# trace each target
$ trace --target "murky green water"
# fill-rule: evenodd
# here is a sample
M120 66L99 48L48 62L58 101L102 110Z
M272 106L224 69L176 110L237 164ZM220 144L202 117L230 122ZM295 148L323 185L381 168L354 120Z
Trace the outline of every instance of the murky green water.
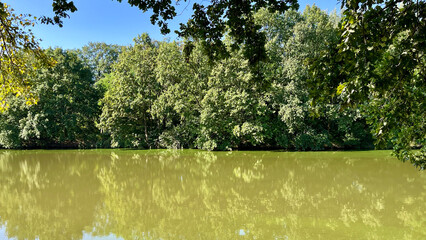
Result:
M426 239L426 172L419 172L410 165L402 163L390 156L390 151L352 152L291 153L281 152L210 152L190 150L178 151L157 150L153 151L99 150L73 151L0 151L0 239L53 239L261 239Z

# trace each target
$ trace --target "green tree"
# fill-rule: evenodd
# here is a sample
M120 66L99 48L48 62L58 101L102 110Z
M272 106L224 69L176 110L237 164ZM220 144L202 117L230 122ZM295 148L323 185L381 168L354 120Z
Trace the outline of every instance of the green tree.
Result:
M28 104L36 103L36 97L30 94L31 80L30 76L38 68L54 65L54 61L48 58L39 46L38 41L30 31L25 28L33 26L37 18L30 15L16 14L14 10L4 3L0 2L0 90L0 111L7 109L9 103L5 101L5 97L11 93L25 96Z
M340 97L349 105L363 105L364 113L374 130L374 134L378 141L378 146L383 146L390 142L393 146L395 153L401 161L409 161L424 170L426 162L425 100L426 88L425 80L426 58L425 54L426 30L426 1L405 1L400 0L382 1L370 0L366 1L341 1L345 8L342 21L340 42L338 46L330 49L312 65L312 88L317 100L326 99L322 96ZM421 147L420 151L411 151L412 147Z
M99 81L106 74L110 74L112 71L112 66L118 59L118 57L124 47L117 45L113 44L109 44L98 42L91 42L81 48L82 49L77 50L78 54L83 61L88 65L92 72L95 82Z
M196 139L200 133L200 120L201 102L207 90L208 77L211 70L207 57L203 53L199 45L194 45L194 50L190 57L185 58L181 44L174 42L170 43L162 42L159 47L155 70L157 82L162 86L158 97L153 104L150 112L153 117L162 124L162 132L159 138L159 144L161 147L174 148L194 148L196 145Z
M263 65L265 81L271 83L270 92L271 97L270 106L271 112L277 113L276 116L285 126L275 128L277 142L281 142L280 147L302 150L320 150L330 148L369 148L371 141L369 130L359 112L350 110L339 112L339 103L323 104L314 109L310 106L311 96L308 91L309 87L308 60L320 55L322 51L337 44L339 37L338 27L339 17L334 13L328 14L314 5L306 7L304 12L288 11L284 14L271 14L266 11L260 11L256 16L257 21L264 26L263 30L268 38L266 48L271 60ZM322 113L320 118L315 115L318 110ZM282 140L278 141L280 135Z
M99 108L97 104L100 97L99 93L93 86L92 75L89 69L84 66L82 62L75 53L69 52L59 49L47 50L47 55L55 58L59 62L52 68L38 70L31 81L34 82L32 90L33 94L38 97L38 104L26 106L24 98L10 94L7 100L10 104L10 109L0 114L1 123L0 126L0 145L7 148L24 147L85 147L94 146L97 140L97 135L98 131L95 126L95 122L99 112Z
M289 11L284 14L270 13L266 10L259 11L256 21L264 26L263 30L268 39L266 47L270 60L259 65L260 74L253 73L249 60L245 59L243 49L233 56L210 65L201 43L195 43L192 56L185 56L184 49L180 43L152 42L146 34L137 38L135 44L120 54L119 61L113 66L114 70L98 82L108 89L103 100L103 111L99 125L101 130L112 135L113 147L165 147L169 148L194 147L212 150L222 150L240 148L279 148L303 150L320 150L330 148L368 148L372 138L358 110L347 110L340 113L338 103L321 106L320 110L326 114L320 118L313 117L310 107L310 96L307 90L308 68L305 63L308 59L319 55L325 49L338 41L337 17L326 13L314 6L307 7L303 15L294 11ZM233 41L229 38L224 41L228 48L232 48ZM264 82L257 82L258 75L264 75Z
M267 113L267 107L265 101L268 96L263 96L259 90L253 82L253 75L251 74L248 61L243 59L241 52L240 54L231 58L223 60L213 68L208 80L208 89L201 103L200 121L201 129L197 144L199 148L207 149L211 150L215 149L224 150L247 146L255 146L261 144L265 141L264 130L262 118Z
M112 66L114 70L112 74L108 76L109 86L102 101L102 112L99 122L99 127L102 132L111 134L112 142L112 147L156 147L155 142L159 134L158 127L158 122L153 120L149 111L158 94L160 86L155 77L155 65L158 48L158 44L152 41L147 34L143 34L134 39L134 45L123 50L119 57L118 62Z

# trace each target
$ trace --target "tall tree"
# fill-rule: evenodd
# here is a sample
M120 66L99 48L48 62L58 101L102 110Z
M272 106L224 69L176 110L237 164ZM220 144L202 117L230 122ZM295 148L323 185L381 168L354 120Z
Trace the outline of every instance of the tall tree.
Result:
M319 96L338 96L350 105L362 104L379 144L392 143L396 154L401 161L409 161L424 170L426 164L426 106L424 100L426 96L426 58L425 54L426 44L426 1L398 0L361 0L349 1L343 0L342 5L345 9L342 22L340 43L337 47L329 49L327 53L316 61L312 68L313 78L313 93ZM421 147L420 151L411 151L412 147Z
M339 102L318 105L315 110L310 106L311 96L308 90L310 86L308 82L309 78L307 60L321 55L322 51L337 44L339 37L338 27L339 17L334 13L328 14L315 6L306 6L303 13L288 11L284 14L271 14L266 11L260 11L255 18L261 23L268 39L266 48L271 60L263 65L265 81L271 83L270 93L271 99L269 106L284 127L275 127L277 142L281 142L280 147L302 150L320 150L330 148L371 148L371 141L369 130L359 112L355 110L346 110L339 113ZM318 111L324 113L319 117L314 115Z
M159 46L155 70L157 82L161 85L161 89L151 109L150 113L157 121L161 122L163 128L159 140L160 147L175 148L192 148L196 146L196 139L199 135L200 129L200 120L201 102L207 90L208 79L211 69L207 58L201 50L199 44L195 44L193 52L189 58L185 58L181 44L174 42L171 43L163 42Z
M158 44L150 39L147 34L143 34L134 39L134 45L124 50L120 56L118 62L113 65L114 72L107 76L110 84L102 101L103 107L99 125L101 131L111 134L113 147L155 147L154 143L158 136L158 125L152 118L149 111L158 94L160 87L155 77L155 67L156 57L158 50Z
M31 90L34 95L38 97L38 103L34 105L26 105L25 101L22 97L18 97L11 93L6 97L10 105L8 110L0 114L0 145L7 148L38 147L92 147L96 144L98 131L95 126L95 122L100 110L97 103L100 97L99 93L93 86L92 75L89 69L84 66L82 62L75 53L69 52L59 49L47 50L47 55L55 58L58 62L53 68L45 69L39 69L32 77L33 86Z

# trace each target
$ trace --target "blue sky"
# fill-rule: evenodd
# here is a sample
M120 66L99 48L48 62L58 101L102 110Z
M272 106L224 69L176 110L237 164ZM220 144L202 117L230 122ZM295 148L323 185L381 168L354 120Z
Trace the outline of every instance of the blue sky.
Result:
M37 24L33 31L36 37L42 40L40 45L45 48L50 47L60 47L69 49L82 47L89 42L105 42L111 44L130 45L133 38L142 33L147 32L153 39L160 40L167 39L174 40L178 37L173 33L166 35L162 35L158 26L152 25L149 20L150 12L145 13L134 7L130 7L126 0L121 3L111 0L73 0L79 11L71 14L71 18L64 20L64 27L60 28L57 26ZM2 0L12 7L18 13L28 13L38 16L53 16L51 4L53 0ZM180 22L186 22L192 13L192 5L194 1L191 1L189 5L185 2L181 2L177 9L178 16L174 20L169 23L172 32L178 28ZM310 0L299 0L300 10L304 9L306 5L317 5L322 9L330 12L336 9L339 13L340 5L337 0L322 0L318 1Z

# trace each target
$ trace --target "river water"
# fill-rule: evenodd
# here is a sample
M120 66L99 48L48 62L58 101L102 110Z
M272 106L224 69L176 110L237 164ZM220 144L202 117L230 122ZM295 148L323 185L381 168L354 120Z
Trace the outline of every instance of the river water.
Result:
M322 239L426 239L426 171L419 171L409 164L400 162L390 155L390 151L343 152L301 152L257 151L213 152L191 150L32 150L28 151L0 151L0 239L38 239L42 240L79 239L113 240L120 239Z

